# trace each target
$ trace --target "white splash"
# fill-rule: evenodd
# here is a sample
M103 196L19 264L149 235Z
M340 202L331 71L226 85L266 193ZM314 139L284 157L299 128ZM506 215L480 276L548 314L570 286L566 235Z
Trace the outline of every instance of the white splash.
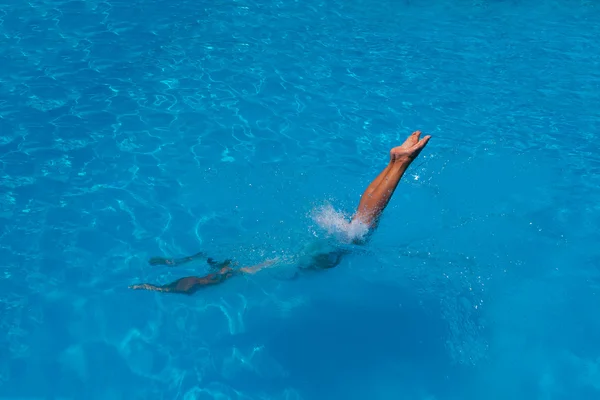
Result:
M335 237L338 240L344 243L350 243L355 241L364 239L369 230L369 226L359 221L352 221L350 217L342 212L337 210L330 204L326 204L316 208L312 212L312 218L318 225L320 227L326 231L327 235Z

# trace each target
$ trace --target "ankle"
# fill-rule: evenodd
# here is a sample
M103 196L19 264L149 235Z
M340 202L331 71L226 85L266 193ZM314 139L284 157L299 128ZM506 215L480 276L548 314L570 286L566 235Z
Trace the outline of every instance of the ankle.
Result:
M409 156L405 154L399 155L391 153L390 154L390 164L395 165L401 164L405 164L407 165L411 163L414 159L414 158Z

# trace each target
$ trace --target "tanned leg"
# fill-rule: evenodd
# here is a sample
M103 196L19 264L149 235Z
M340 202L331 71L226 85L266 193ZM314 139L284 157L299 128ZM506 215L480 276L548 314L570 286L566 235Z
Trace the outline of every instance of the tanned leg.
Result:
M400 180L410 165L428 143L430 136L420 138L421 132L417 130L409 136L402 145L394 148L390 152L390 160L387 166L383 170L369 185L362 196L356 212L351 221L367 224L372 231L376 226L378 221L383 211L389 202ZM346 251L337 250L329 253L317 254L313 255L312 259L308 266L304 266L301 270L306 271L328 269L337 266L348 252ZM362 240L355 243L362 244Z
M393 165L394 164L390 161L388 164L380 173L368 186L363 193L363 196L372 194L380 184L385 178L389 172Z
M177 259L169 259L161 257L154 257L149 260L149 265L165 265L173 267L190 262L197 259L203 259L207 258L206 254L200 251L199 253L189 256ZM208 259L209 264L211 259Z
M421 131L416 131L408 137L402 145L394 148L390 152L390 161L384 170L380 174L369 186L362 196L357 211L353 217L353 221L359 221L373 227L376 225L381 214L389 202L400 180L410 165L428 143L430 135L420 139Z

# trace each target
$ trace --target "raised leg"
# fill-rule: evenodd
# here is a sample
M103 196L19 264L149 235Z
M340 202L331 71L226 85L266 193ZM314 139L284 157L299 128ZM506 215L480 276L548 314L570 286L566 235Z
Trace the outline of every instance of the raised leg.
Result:
M389 202L400 180L410 165L428 143L430 136L420 138L421 132L417 131L411 134L402 145L394 148L390 152L390 160L388 164L383 170L369 185L362 196L356 212L351 222L359 222L368 225L371 230L375 228L382 213ZM327 253L319 253L312 255L307 265L303 265L299 270L306 271L328 269L337 266L348 252L340 250L335 250ZM356 244L360 244L364 241L357 241Z
M394 164L390 161L388 164L380 173L368 186L363 193L363 196L367 195L371 195L385 178L389 172L393 165Z
M420 139L421 131L416 131L410 135L402 145L394 148L390 152L390 160L387 166L373 182L367 188L361 198L357 211L353 217L353 221L359 221L373 227L375 227L383 211L389 202L400 180L410 165L428 143L430 135Z

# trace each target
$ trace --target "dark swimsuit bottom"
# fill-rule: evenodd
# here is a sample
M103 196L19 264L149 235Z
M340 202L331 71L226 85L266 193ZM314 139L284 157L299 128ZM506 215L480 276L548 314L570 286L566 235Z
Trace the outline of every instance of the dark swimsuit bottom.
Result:
M314 271L333 268L340 264L344 256L348 254L350 250L343 249L339 249L329 252L316 254L311 256L308 263L301 263L298 268L300 270L305 270Z

